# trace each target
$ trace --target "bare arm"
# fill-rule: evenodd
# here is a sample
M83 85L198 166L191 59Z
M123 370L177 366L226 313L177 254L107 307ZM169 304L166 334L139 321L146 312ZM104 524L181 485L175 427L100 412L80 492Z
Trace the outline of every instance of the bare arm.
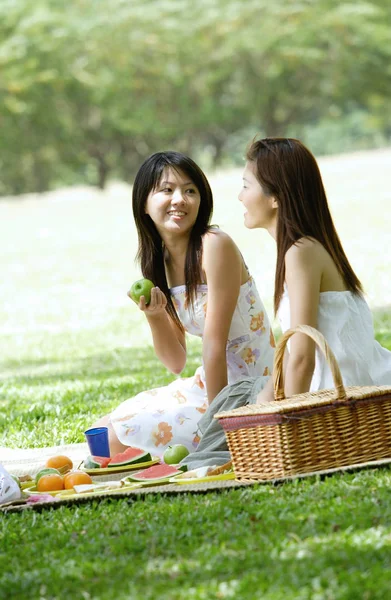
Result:
M204 239L203 264L207 279L208 289L208 300L203 340L203 354L208 400L210 404L215 397L228 382L226 355L226 347L233 314L237 303L241 282L242 259L238 250L231 238L222 232L207 234Z
M314 244L307 239L303 242L290 248L285 256L286 276L286 282L288 290L290 306L290 327L294 328L297 324L306 324L316 328L319 299L319 294L322 271L321 265L316 259L317 254L314 250ZM315 344L309 337L303 334L296 334L290 338L290 352L285 351L283 367L285 396L289 397L309 390L315 365ZM271 377L266 386L257 396L257 403L274 399L273 381Z
M159 288L156 287L151 290L151 302L146 306L144 296L141 296L138 306L145 314L152 333L154 347L156 355L167 368L174 374L180 374L186 363L186 346L185 335L168 314L166 310L167 300L164 294Z
M305 240L303 242L291 247L288 251L285 258L286 276L290 307L290 327L294 329L295 325L304 324L317 328L317 320L322 270L313 241ZM285 391L286 397L309 391L315 365L315 343L307 336L303 334L295 334L291 339L289 357L285 374Z
M270 402L270 401L274 400L274 389L273 378L274 377L270 376L265 387L261 390L257 396L256 404L260 404L264 401ZM286 370L288 362L289 354L286 348L285 350L283 360L283 372L285 377Z

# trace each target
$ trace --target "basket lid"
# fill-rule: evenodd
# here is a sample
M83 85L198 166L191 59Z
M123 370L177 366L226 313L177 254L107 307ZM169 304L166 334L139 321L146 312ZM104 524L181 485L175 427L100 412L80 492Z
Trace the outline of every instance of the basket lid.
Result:
M249 405L237 408L230 411L224 411L216 414L214 418L219 419L242 416L280 414L296 412L329 405L333 405L337 406L352 403L358 400L367 399L384 396L390 396L391 401L391 386L352 386L344 388L347 396L342 400L336 399L334 389L322 390L315 392L310 392L299 394L283 400L274 400L257 404Z

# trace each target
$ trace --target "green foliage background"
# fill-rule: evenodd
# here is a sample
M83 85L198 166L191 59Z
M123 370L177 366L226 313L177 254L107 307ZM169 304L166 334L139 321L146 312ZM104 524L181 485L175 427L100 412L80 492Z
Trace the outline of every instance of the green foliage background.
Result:
M109 176L129 181L146 154L169 147L191 154L208 167L235 162L242 157L245 145L255 134L296 136L308 143L316 154L387 145L391 134L391 109L387 99L391 93L391 5L389 0L273 0L89 0L2 0L0 7L0 195L43 191L65 184L84 182L104 187Z

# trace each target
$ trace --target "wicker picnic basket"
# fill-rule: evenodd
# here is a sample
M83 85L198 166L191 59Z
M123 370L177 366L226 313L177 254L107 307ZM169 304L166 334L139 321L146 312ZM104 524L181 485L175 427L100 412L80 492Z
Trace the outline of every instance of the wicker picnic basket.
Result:
M257 405L249 405L215 415L224 429L232 459L236 479L244 481L271 480L337 469L391 459L391 386L344 387L338 364L323 335L312 327L300 325L284 334L277 345L274 362L273 376L274 382L274 400ZM313 339L323 352L332 372L335 389L303 393L285 399L282 366L285 347L289 338L296 332L304 333Z

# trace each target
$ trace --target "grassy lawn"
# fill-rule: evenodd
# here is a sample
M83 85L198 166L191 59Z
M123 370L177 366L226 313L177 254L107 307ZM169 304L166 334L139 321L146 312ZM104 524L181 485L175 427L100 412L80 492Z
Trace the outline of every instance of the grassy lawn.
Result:
M0 598L161 599L218 599L222 598L284 600L384 599L389 598L391 557L391 471L385 468L319 479L313 478L277 486L266 485L206 495L150 496L137 500L102 500L85 505L0 516ZM84 441L82 432L93 420L137 392L170 381L171 377L153 356L147 326L125 293L139 273L133 263L137 240L132 222L129 187L116 183L105 194L85 188L66 190L42 196L0 201L1 277L0 284L0 445L25 448ZM374 314L377 339L391 350L391 314L390 241L391 219L389 187L386 182L391 165L391 151L377 151L320 160L337 228L353 265L364 284ZM215 221L236 239L263 295L267 308L271 308L275 249L265 233L238 227L243 211L237 197L242 171L235 170L210 176L216 199ZM200 344L189 340L189 358L185 374L192 374L200 361Z

